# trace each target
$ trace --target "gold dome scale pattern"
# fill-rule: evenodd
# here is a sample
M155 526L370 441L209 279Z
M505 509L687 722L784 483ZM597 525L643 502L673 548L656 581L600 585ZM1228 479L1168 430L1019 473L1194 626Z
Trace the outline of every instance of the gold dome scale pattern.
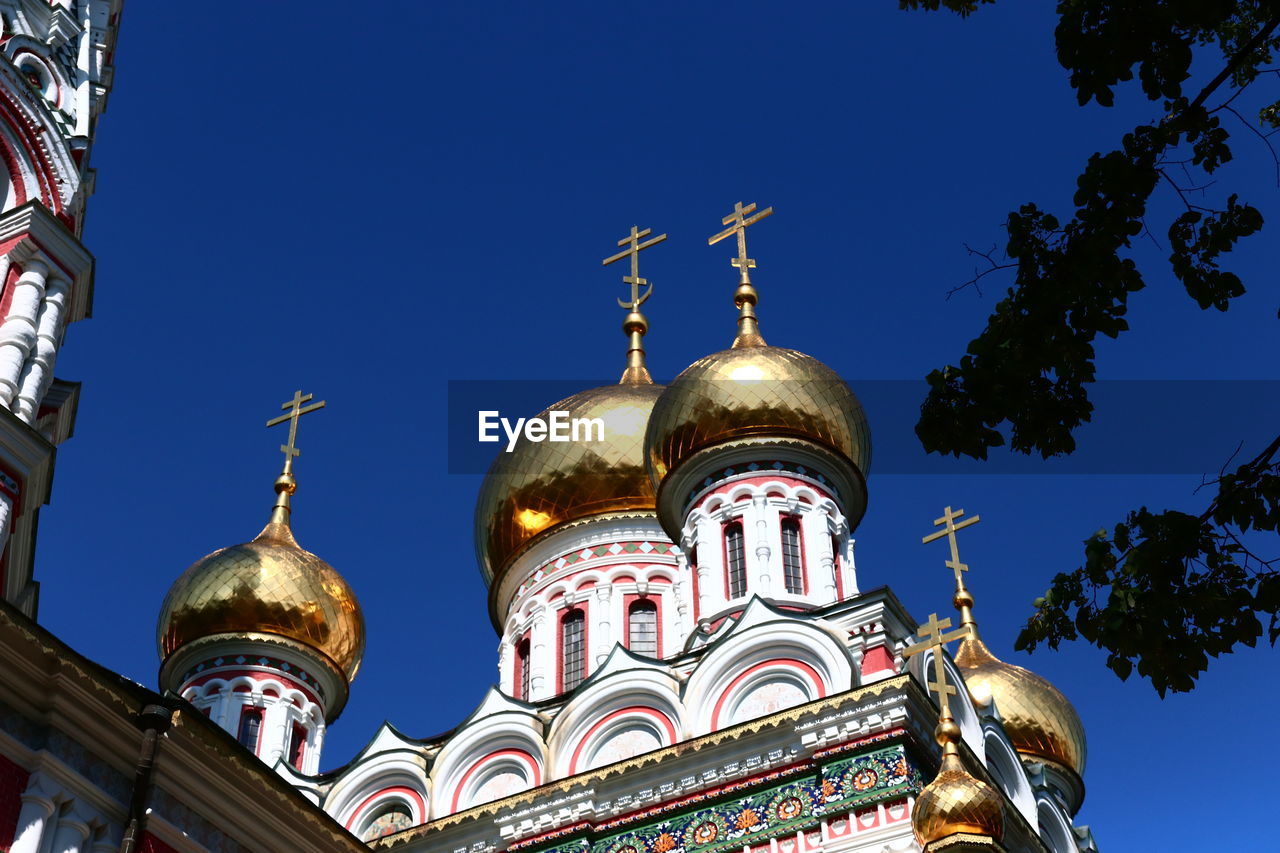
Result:
M221 635L252 633L277 636L299 643L322 654L349 681L355 677L363 654L365 639L364 617L351 587L332 566L297 544L287 521L287 507L282 514L278 508L271 521L254 540L215 551L193 564L173 584L162 606L158 624L158 648L164 660L189 643Z
M844 456L865 476L870 464L871 444L869 427L862 407L847 384L834 371L815 358L791 349L763 345L733 348L714 353L693 363L675 379L655 406L646 441L648 466L655 484L698 451L728 441L753 437L788 437L812 441Z
M643 439L651 411L664 387L641 381L630 381L580 392L545 409L541 417L552 411L566 411L569 418L601 419L605 427L602 441L531 442L522 438L511 453L499 453L481 487L475 516L476 544L484 578L491 587L519 552L545 533L567 523L595 515L618 512L654 512L653 491L643 463Z
M1079 776L1083 774L1086 757L1085 731L1078 714L1068 699L1046 679L1024 668L998 660L975 633L961 642L954 660L963 673L966 684L976 701L983 702L989 697L995 700L1011 743L1020 754L1033 759L1059 764Z

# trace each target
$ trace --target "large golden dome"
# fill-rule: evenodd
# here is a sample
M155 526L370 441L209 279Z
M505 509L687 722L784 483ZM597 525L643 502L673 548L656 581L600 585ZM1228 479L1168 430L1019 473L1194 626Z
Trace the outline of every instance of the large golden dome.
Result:
M663 388L647 381L647 372L642 380L630 380L581 392L548 407L540 416L545 418L550 411L566 412L568 418L601 419L604 425L602 441L531 442L522 437L510 453L500 452L481 486L475 517L476 545L484 579L491 587L521 550L545 533L571 522L608 512L654 512L654 496L643 462L643 439L651 411Z
M1024 668L1004 662L995 657L975 633L962 641L954 659L976 701L984 704L988 697L994 698L1011 742L1020 754L1036 760L1054 763L1082 776L1086 757L1086 742L1083 724L1069 700L1046 679Z
M364 650L365 632L363 615L351 587L332 566L298 545L287 523L287 512L274 514L272 520L254 540L218 550L196 562L177 579L165 599L158 622L158 643L162 659L167 659L186 644L220 635L239 636L253 634L284 638L318 652L350 681L357 672Z

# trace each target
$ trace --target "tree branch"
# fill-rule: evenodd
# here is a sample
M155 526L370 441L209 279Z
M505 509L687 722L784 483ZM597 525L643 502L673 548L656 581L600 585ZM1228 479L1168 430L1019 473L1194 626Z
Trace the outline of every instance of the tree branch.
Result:
M1229 60L1226 66L1207 84L1190 104L1192 108L1201 106L1214 91L1237 70L1247 57L1253 53L1267 39L1280 23L1280 16L1271 19L1259 32L1255 34L1237 54Z

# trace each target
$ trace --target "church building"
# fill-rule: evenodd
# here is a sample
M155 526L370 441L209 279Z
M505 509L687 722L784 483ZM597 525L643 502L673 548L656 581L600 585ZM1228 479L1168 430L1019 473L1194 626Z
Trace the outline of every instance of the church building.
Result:
M267 426L288 429L283 462L258 535L200 558L175 576L157 619L158 681L150 689L98 665L39 625L35 520L51 489L55 447L72 435L79 385L52 375L68 324L90 315L94 260L79 240L93 175L88 156L109 89L121 0L1 0L0 145L8 175L0 218L0 698L0 850L15 853L219 853L390 850L418 853L867 853L918 851L1096 852L1091 832L1075 821L1084 799L1085 733L1071 702L1040 675L1001 661L981 640L958 535L979 516L949 507L922 522L922 539L954 573L953 614L909 615L876 566L856 566L856 534L869 500L871 429L853 390L830 368L800 350L766 344L747 247L748 231L774 211L739 202L708 242L736 241L722 321L709 321L704 354L665 386L654 383L644 357L650 283L639 275L640 254L667 237L634 227L604 264L626 261L621 380L554 402L543 412L603 427L577 441L541 441L527 434L495 460L477 496L474 530L478 568L488 588L487 614L500 641L493 686L449 733L413 738L414 719L382 726L356 756L333 755L324 744L357 682L368 630L352 587L337 568L306 549L306 503L294 510L301 479L294 471L300 422L325 404L298 390ZM767 327L769 337L803 345L803 333ZM450 602L484 619L484 602Z

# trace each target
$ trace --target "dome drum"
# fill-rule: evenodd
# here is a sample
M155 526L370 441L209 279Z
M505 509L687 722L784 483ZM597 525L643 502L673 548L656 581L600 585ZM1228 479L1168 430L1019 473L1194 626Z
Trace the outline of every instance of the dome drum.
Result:
M782 463L785 477L793 475L785 469L800 468L807 472L798 476L812 479L822 488L832 492L848 520L849 530L854 529L865 513L867 505L867 487L862 472L845 457L809 440L794 438L753 437L729 441L694 453L662 481L658 490L658 515L664 529L673 540L679 543L688 510L701 496L724 482L727 470L733 470L736 475L767 475L775 471L773 463Z
M345 674L327 657L304 645L277 635L249 632L232 633L228 632L201 638L184 645L163 661L160 671L160 683L175 691L181 690L185 684L196 678L216 674L225 669L229 674L256 670L263 671L296 683L305 692L314 694L325 713L326 722L331 722L339 716L348 699L349 686Z
M332 720L345 704L348 687L359 668L365 645L364 616L349 584L330 564L298 545L288 523L288 499L292 478L285 476L276 485L281 497L269 523L252 541L220 549L197 561L175 581L164 601L157 624L157 643L161 660L161 686L176 691L188 669L224 655L234 655L237 663L252 667L258 659L271 660L271 654L278 650L285 676L295 666L294 680L301 671L332 682L325 714Z
M836 481L852 528L863 517L866 500L865 477L869 469L871 449L870 431L863 409L844 379L817 359L794 350L764 345L746 345L710 354L691 365L676 378L656 402L645 437L645 463L658 496L658 513L669 535L679 532L685 503L692 489L728 459L767 462L759 454L773 455L773 448L793 448L797 462L812 453L819 459L816 468ZM740 449L754 445L754 451L743 454Z

